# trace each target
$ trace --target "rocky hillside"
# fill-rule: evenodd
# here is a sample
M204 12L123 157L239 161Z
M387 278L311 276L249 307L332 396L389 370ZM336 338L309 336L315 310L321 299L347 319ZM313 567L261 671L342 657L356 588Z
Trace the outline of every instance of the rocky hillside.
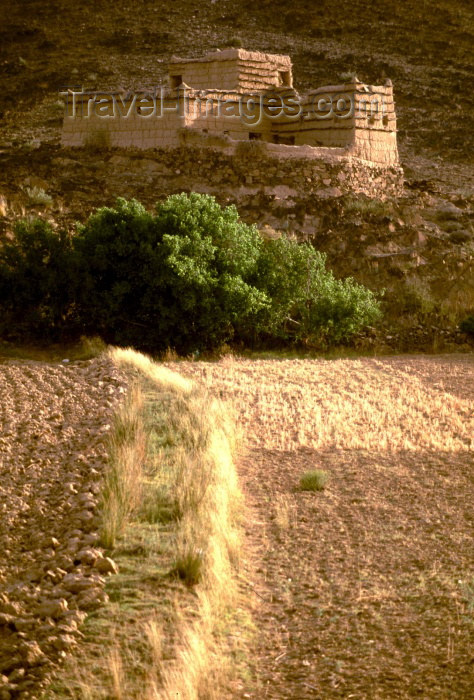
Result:
M274 198L250 191L238 193L224 181L216 193L222 203L235 201L246 218L271 231L281 229L312 238L328 255L338 274L351 274L374 288L385 287L395 317L410 315L409 327L419 324L453 329L461 317L474 309L473 263L474 243L472 216L474 185L472 162L474 123L473 59L474 15L469 0L404 1L382 0L375 5L358 0L340 2L297 0L289 5L278 0L234 0L139 1L132 12L125 1L98 0L93 5L72 3L68 0L24 0L21 4L5 0L0 11L0 64L2 73L0 155L0 233L7 234L17 216L38 212L66 225L86 217L93 207L112 203L117 195L133 196L150 205L166 193L192 189L195 184L188 174L164 168L146 154L64 152L58 147L62 113L57 92L63 85L81 85L92 89L153 87L162 78L167 60L174 54L197 56L212 49L235 45L292 55L295 85L302 90L338 81L345 72L356 72L360 79L377 83L389 77L393 80L397 106L400 154L406 177L406 196L384 207L306 196Z

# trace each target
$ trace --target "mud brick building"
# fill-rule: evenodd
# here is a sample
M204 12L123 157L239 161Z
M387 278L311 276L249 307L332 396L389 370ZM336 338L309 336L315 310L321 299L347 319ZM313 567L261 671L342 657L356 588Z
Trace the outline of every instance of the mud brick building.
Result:
M399 187L402 177L398 156L395 106L391 81L377 86L364 84L356 78L347 83L320 87L303 94L298 93L293 84L291 59L287 56L235 49L212 52L197 59L173 58L169 64L166 82L154 89L134 92L89 92L70 90L64 93L67 105L62 134L62 144L67 147L94 146L147 149L214 149L230 157L244 148L243 142L258 142L258 157L297 161L301 160L349 167L353 177L348 177L347 190L354 185L364 191L364 169L377 168L377 180L383 184L385 171L391 188ZM339 185L347 178L340 176Z

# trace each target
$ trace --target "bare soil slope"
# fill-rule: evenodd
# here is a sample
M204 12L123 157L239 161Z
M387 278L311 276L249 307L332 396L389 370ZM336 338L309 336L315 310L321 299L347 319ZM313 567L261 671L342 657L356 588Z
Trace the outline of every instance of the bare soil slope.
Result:
M471 698L474 676L473 462L472 458L474 365L472 355L327 361L224 361L217 364L179 363L178 370L201 380L236 406L248 448L239 466L250 509L247 533L253 552L256 613L255 678L243 691L253 698L346 698L389 700L405 698ZM297 490L300 474L317 467L328 471L330 478L325 490L314 494Z

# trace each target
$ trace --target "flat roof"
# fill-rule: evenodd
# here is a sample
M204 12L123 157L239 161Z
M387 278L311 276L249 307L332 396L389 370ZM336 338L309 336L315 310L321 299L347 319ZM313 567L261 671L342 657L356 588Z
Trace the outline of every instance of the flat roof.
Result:
M291 67L291 58L287 55L271 54L255 51L251 51L240 48L229 48L222 50L218 50L197 58L183 58L174 56L170 59L169 64L210 62L234 60L239 59L251 61L273 63L282 63Z

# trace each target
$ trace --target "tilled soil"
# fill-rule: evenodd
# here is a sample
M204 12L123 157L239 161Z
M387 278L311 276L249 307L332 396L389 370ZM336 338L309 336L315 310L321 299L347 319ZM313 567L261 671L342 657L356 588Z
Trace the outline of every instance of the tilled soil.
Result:
M125 379L107 358L90 361L54 364L16 361L0 361L0 699L37 698L46 684L49 673L75 645L80 637L78 627L88 613L107 599L103 586L107 574L114 570L114 564L97 548L99 519L97 509L101 474L107 461L106 440L115 406L125 389Z
M474 676L474 502L472 443L474 356L398 357L373 360L255 362L226 360L216 364L179 364L178 370L199 379L235 405L248 448L239 465L249 510L246 531L255 570L248 594L254 596L256 633L251 656L257 677L242 687L240 696L254 698L320 699L343 698L390 700L409 698L438 699L473 698ZM303 492L297 489L301 473L317 467L329 472L329 480L324 492Z

